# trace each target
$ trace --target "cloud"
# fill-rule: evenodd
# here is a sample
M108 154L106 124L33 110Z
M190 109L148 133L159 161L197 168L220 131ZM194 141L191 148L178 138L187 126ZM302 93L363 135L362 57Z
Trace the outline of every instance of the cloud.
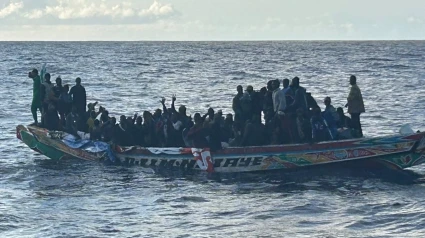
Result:
M153 4L147 9L140 11L139 15L142 16L163 16L175 13L173 7L169 4L162 4L155 0Z
M36 5L32 2L28 2L28 0L21 0L21 2L11 2L0 11L0 18L7 23L15 25L18 24L50 24L54 25L63 24L75 24L79 25L86 24L138 24L149 23L168 18L178 15L178 13L171 4L167 4L154 0L151 4L147 6L132 0L123 1L109 0L57 0L45 1ZM20 18L10 18L8 22L6 21L11 14L16 14Z
M1 9L0 10L0 18L4 18L12 14L18 12L21 8L25 7L24 6L23 2L10 2L7 6Z
M95 2L86 0L58 0L58 5L54 6L46 6L43 12L47 15L50 15L62 20L71 19L91 18L96 17L130 17L134 16L137 9L132 8L132 3L122 3L113 5L104 3L106 1L99 1Z
M44 14L42 10L38 9L34 9L36 10L33 10L29 12L24 13L23 15L25 18L32 19L37 19L41 18Z

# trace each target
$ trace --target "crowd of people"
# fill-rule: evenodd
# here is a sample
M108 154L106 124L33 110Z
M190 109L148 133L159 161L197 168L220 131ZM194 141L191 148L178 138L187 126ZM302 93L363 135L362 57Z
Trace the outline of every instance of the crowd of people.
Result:
M63 86L61 77L56 78L56 84L52 84L50 74L45 74L43 82L36 68L29 73L29 77L33 79L33 98L31 109L34 120L34 124L52 130L61 130L79 137L82 132L88 133L91 140L96 140L108 142L123 146L164 147L184 147L209 148L213 151L228 147L275 145L298 143L311 143L334 140L356 138L363 137L360 121L360 114L365 111L362 95L357 83L355 75L350 77L351 89L348 96L346 106L351 117L346 116L342 107L335 109L329 96L324 99L325 108L323 112L312 95L301 85L298 76L290 80L284 78L282 89L279 80L270 80L266 86L257 91L251 86L247 86L245 92L241 85L237 86L237 93L233 99L232 108L235 113L223 115L222 111L209 108L206 114L195 113L193 117L187 114L186 108L183 104L177 110L175 104L177 100L176 96L171 97L171 105L167 108L165 97L160 101L163 109L157 109L152 113L145 110L141 116L136 114L131 117L121 115L118 122L106 109L101 106L96 110L97 102L87 104L86 92L80 78L76 78L76 84L70 89L68 85ZM41 123L38 122L37 115L38 109L42 114Z

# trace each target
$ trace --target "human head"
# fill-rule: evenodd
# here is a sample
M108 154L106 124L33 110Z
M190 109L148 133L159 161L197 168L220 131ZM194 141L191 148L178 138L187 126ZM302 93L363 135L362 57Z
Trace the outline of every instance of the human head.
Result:
M186 107L183 105L179 107L179 113L182 115L186 115Z
M342 107L338 107L336 110L338 114L343 115L344 113L343 108Z
M62 79L59 77L56 78L56 83L58 86L62 86Z
M141 123L142 125L143 120L142 116L138 116L136 120L136 124L140 125Z
M111 120L111 124L113 125L116 125L116 119L117 118L113 117L109 120Z
M267 93L267 88L266 87L262 87L260 90L260 92L263 96L264 95Z
M278 80L273 80L273 84L272 82L273 88L274 90L279 88L280 86L280 81Z
M249 87L248 85L246 91L251 94L253 92L253 88L250 84Z
M233 122L233 115L230 113L226 115L225 121L228 122Z
M222 110L218 110L218 112L216 113L220 118L224 115L223 114Z
M273 80L269 80L267 83L267 90L272 91L273 89Z
M324 104L327 106L331 105L331 98L330 97L326 97L324 100Z
M214 113L214 109L210 107L208 110L208 115L211 117L213 117L215 112Z
M351 85L355 85L356 83L356 76L355 75L351 75L350 78L350 83Z
M289 79L285 78L283 81L283 87L286 88L289 86Z
M76 84L79 85L81 84L81 78L77 77L76 80Z
M64 90L65 92L69 92L69 85L67 84L65 85L64 86Z
M90 111L94 111L95 109L95 107L93 103L89 103L87 106L88 110Z
M238 84L237 89L238 94L242 94L243 92L243 88L240 84L239 86Z
M299 87L299 80L301 80L297 77L294 77L292 80L292 86L297 87Z
M133 118L131 117L127 117L127 123L129 124L133 124Z
M92 118L96 118L96 112L95 111L91 111L90 114L91 119Z
M125 124L126 120L127 120L125 115L121 115L120 118L120 124Z
M199 113L195 113L194 118L195 125L196 124L202 123L202 118L200 114Z
M94 122L94 126L97 126L95 127L99 126L100 122L98 119L95 119Z
M148 111L144 111L143 114L143 118L146 123L152 116L150 112Z
M31 73L32 73L32 76L35 77L38 75L38 70L34 68Z
M44 76L44 79L48 82L50 82L51 77L50 73L46 73Z

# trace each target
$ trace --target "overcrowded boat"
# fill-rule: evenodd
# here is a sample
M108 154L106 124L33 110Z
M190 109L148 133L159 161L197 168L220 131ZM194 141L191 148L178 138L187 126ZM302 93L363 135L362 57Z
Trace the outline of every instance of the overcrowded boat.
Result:
M161 99L162 110L158 109L153 113L144 111L142 116L127 117L123 114L119 118L119 122L104 108L95 109L97 102L87 104L86 92L81 83L81 78L77 78L75 86L62 85L62 79L58 76L55 86L50 80L51 76L43 66L41 77L36 68L28 74L33 81L33 99L31 109L35 123L29 126L17 125L17 137L32 149L52 159L76 158L87 160L155 168L178 168L186 170L200 170L223 173L297 169L336 163L342 164L355 163L366 167L379 165L395 169L403 169L423 163L425 158L425 133L415 133L410 129L399 135L364 139L359 116L365 112L363 98L355 76L350 76L351 87L346 106L351 117L346 116L342 108L335 109L329 96L324 99L325 111L321 110L316 101L300 84L300 78L294 77L290 85L289 79L284 79L282 89L279 80L271 80L260 91L255 91L252 86L247 86L245 93L241 85L237 86L237 93L234 97L232 107L234 114L228 113L225 118L221 110L215 112L213 108L209 108L206 114L195 113L193 117L187 114L184 104L176 110L175 104L177 97L173 95L170 109L165 105L166 99ZM41 111L41 123L38 123L37 110Z

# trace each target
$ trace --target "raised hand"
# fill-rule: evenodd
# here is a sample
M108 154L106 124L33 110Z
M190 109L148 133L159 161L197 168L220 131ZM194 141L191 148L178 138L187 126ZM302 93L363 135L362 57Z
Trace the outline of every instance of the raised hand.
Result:
M176 95L174 93L172 96L172 101L175 102L176 100Z
M164 98L163 96L160 102L162 103L160 104L164 104L166 100L165 96Z

